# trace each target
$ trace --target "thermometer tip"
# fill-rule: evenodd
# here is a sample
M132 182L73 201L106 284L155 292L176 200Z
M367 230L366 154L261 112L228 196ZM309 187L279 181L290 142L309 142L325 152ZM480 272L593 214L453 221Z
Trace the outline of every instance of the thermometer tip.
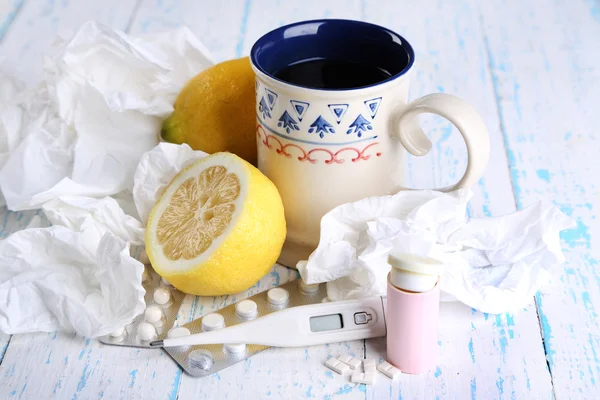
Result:
M157 341L152 341L149 343L150 347L164 347L164 343L163 340L155 340Z

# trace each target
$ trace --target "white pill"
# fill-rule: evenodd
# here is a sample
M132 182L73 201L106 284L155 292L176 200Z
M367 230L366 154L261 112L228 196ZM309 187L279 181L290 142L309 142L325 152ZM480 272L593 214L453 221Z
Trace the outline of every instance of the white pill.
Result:
M171 329L168 333L167 338L178 338L186 336L188 336L191 334L190 330L184 327L178 327Z
M256 317L258 313L257 305L254 301L250 300L243 300L236 304L235 309L237 314L240 318L249 319Z
M202 331L210 331L220 329L225 326L224 319L222 315L217 313L212 313L207 315L202 318Z
M376 371L376 361L373 359L368 359L363 361L363 368L365 373L375 373Z
M343 375L348 371L350 370L350 367L346 364L342 362L335 358L331 358L326 361L325 364L328 368L341 375Z
M305 283L302 279L300 279L298 284L301 291L305 293L314 293L318 291L320 286L320 283L310 284Z
M162 309L159 307L155 305L150 305L145 311L144 316L146 321L154 324L160 321L163 315Z
M395 378L400 376L401 375L401 371L400 370L389 363L385 361L383 362L377 366L377 370L392 379L396 379Z
M190 330L184 327L175 327L177 328L173 328L168 332L167 337L170 338L178 338L188 336L191 334ZM184 345L182 346L176 346L175 349L180 350L178 351L184 352L188 351L191 347L190 345Z
M138 325L138 330L137 330L139 338L144 341L148 341L153 339L156 335L156 331L155 327L151 324L147 322L143 322Z
M351 382L369 385L373 385L375 383L376 375L374 372L363 373L356 371L355 371L351 377Z
M338 359L338 360L346 364L353 370L354 370L360 367L361 361L349 355L342 355L336 358Z
M153 295L153 297L154 301L158 304L163 305L167 304L169 301L171 296L169 290L164 288L160 288L156 289Z
M246 348L246 344L225 344L224 346L224 350L229 353L233 353L235 354L244 352Z
M167 286L172 286L170 282L166 279L163 277L161 277L161 280L162 284L166 285Z
M125 334L125 329L126 328L122 327L111 333L110 332L110 336L113 338L117 338L120 337Z
M267 294L269 302L274 305L281 305L286 304L289 298L289 294L287 290L280 288L274 288L269 290Z

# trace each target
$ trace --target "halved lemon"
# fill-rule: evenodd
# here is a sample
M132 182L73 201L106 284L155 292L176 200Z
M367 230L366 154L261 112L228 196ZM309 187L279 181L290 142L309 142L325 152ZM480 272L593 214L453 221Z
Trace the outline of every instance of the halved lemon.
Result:
M279 257L286 234L286 226L281 198L274 184L256 168L236 155L229 153L216 153L197 161L184 169L175 177L157 202L149 216L145 240L147 253L155 270L181 291L202 296L210 296L236 293L249 288L267 273Z

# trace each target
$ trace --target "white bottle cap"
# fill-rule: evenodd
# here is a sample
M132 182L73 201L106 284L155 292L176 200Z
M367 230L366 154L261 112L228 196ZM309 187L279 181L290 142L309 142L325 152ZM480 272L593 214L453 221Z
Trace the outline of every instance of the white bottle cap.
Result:
M258 313L258 309L257 305L254 301L250 300L243 300L236 304L235 309L237 315L241 318L249 319L256 317Z
M287 290L280 288L272 288L274 289L270 289L267 293L268 300L270 304L277 305L281 305L286 304L289 298L289 294Z
M224 318L221 314L217 313L212 313L207 315L202 318L202 330L206 332L207 331L211 331L223 328L225 325Z
M440 275L443 271L443 262L432 258L419 256L413 254L398 252L391 252L388 257L388 262L392 267L390 275L390 283L395 286L401 289L414 292L425 292L430 290L435 287Z

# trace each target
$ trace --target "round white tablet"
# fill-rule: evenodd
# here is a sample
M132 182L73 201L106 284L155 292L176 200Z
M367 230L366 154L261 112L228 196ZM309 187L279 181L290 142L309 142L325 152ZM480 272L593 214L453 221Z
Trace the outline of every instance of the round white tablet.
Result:
M220 329L225 326L224 319L222 315L217 313L212 313L207 315L202 318L202 331L210 331Z
M150 305L145 311L144 316L146 321L152 323L152 324L156 323L160 321L163 315L162 309L159 307L155 305Z
M244 352L246 348L246 344L224 344L224 350L229 353L233 353L235 354Z
M158 304L163 305L167 304L169 301L171 296L169 290L168 290L164 288L159 288L157 289L156 289L153 295L153 297L154 301Z
M109 334L113 338L117 338L123 336L125 332L125 328L124 327L120 328Z
M148 341L153 339L156 335L156 331L155 327L151 324L147 322L143 322L138 325L138 326L137 330L139 338L144 341Z
M188 336L191 334L190 330L184 327L177 327L170 330L167 335L168 338L178 338L186 336Z
M243 300L236 304L235 309L237 314L240 318L249 319L256 317L258 313L257 305L254 301L250 300Z
M314 293L318 291L319 289L320 283L310 284L305 283L302 279L300 279L298 284L301 291L305 293Z
M280 288L274 288L269 290L267 294L269 302L274 305L281 305L286 304L289 298L289 294L287 290Z

